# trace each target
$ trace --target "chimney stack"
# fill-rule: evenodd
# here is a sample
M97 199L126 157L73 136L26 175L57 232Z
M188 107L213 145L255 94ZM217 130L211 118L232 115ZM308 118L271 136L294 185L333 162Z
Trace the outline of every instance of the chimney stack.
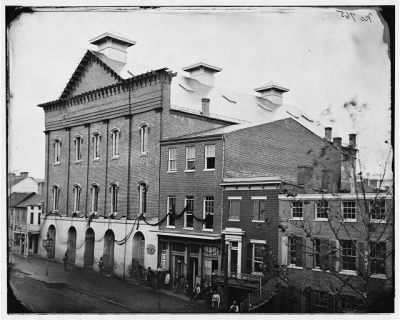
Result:
M131 46L135 45L136 42L119 36L108 33L104 33L88 41L92 44L97 46L97 51L105 55L109 58L123 63L127 63L127 49Z
M349 147L354 148L354 150L357 146L356 141L356 134L349 134Z
M185 71L189 73L191 78L196 80L205 85L213 87L214 85L214 74L219 72L223 70L222 69L203 62L199 62L199 63L194 64L187 67L183 68L183 71Z
M273 103L279 106L283 105L283 93L287 92L290 90L288 89L283 87L273 82L269 82L269 83L261 87L254 89L256 92L260 93L261 97L267 99Z
M325 138L326 140L331 142L332 140L332 128L330 127L326 127L325 130Z
M29 172L20 172L20 176L27 178L29 174Z
M342 145L342 138L340 137L337 137L333 138L333 145L336 147L340 149Z
M203 115L204 116L208 117L210 114L210 99L208 98L202 98L201 101L201 112Z

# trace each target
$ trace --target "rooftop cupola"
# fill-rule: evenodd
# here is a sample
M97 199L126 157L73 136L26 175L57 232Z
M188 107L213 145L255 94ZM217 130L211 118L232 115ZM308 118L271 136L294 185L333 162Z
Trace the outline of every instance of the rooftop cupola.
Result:
M136 44L136 42L110 33L104 33L88 41L92 44L98 46L97 51L105 55L111 59L119 61L127 64L127 49L132 46Z
M278 105L282 105L283 95L283 93L287 92L290 90L277 84L273 82L269 82L269 83L261 87L254 89L256 92L260 93L261 97L265 98Z
M203 62L199 62L199 63L194 64L184 68L183 67L183 71L190 73L190 77L194 79L199 81L201 83L210 86L214 86L214 74L219 72L223 70L222 69Z

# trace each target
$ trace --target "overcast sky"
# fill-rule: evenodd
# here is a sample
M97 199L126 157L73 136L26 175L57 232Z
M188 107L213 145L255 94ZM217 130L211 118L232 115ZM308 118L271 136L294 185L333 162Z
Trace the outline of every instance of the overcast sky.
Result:
M324 125L333 127L333 136L342 136L345 145L348 141L348 133L357 133L361 160L366 170L373 173L382 171L380 166L391 147L384 140L390 141L391 122L390 113L390 61L388 55L388 45L383 41L384 26L375 11L364 9L349 11L355 15L347 19L335 8L271 8L244 10L173 10L164 8L159 10L134 10L122 12L38 12L23 15L13 23L9 31L11 103L9 107L9 170L29 171L33 177L44 178L45 152L44 111L36 105L58 98L87 49L94 49L87 41L102 33L109 32L137 41L136 45L129 49L128 59L155 68L164 66L176 71L202 60L224 69L216 77L216 85L231 88L252 94L254 89L272 80L291 90L284 97L285 102L296 105ZM350 116L343 104L355 99L359 111Z

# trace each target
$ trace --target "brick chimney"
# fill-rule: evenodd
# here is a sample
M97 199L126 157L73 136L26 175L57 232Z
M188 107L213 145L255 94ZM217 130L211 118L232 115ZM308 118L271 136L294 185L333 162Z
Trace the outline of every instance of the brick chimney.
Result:
M354 148L354 150L357 146L356 141L356 134L349 134L349 147Z
M20 172L20 176L27 178L29 174L29 172Z
M281 106L283 103L283 95L284 93L289 91L289 89L283 87L273 82L269 82L269 83L261 87L254 89L256 92L260 93L261 97L265 98L269 100L275 104Z
M105 55L109 58L123 63L127 63L127 49L132 46L136 44L136 42L110 33L104 33L88 41L92 44L97 46L97 51Z
M203 98L201 99L202 103L202 115L207 116L209 116L210 112L209 113L210 109L210 99L208 98Z
M181 70L188 72L190 75L190 77L196 80L205 85L213 87L214 85L214 74L219 72L223 70L222 69L203 62L200 62L186 67Z
M340 149L342 145L342 138L340 137L337 137L333 138L333 145L336 147Z
M325 139L328 141L332 141L332 128L330 127L326 127L325 130Z

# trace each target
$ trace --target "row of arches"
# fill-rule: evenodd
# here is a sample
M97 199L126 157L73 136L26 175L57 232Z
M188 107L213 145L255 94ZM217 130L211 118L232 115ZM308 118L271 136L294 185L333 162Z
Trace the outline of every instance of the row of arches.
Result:
M114 264L114 255L115 235L113 231L110 229L106 231L104 238L104 244L103 255L104 268L106 272L112 272ZM85 237L83 263L84 267L93 267L94 262L95 236L94 230L91 228L86 229ZM140 232L136 232L133 238L133 253L132 258L138 260L141 265L144 265L144 260L145 240L144 235ZM75 265L76 255L76 243L77 235L76 230L73 226L68 229L67 247L68 257L68 262ZM52 246L48 249L48 258L55 258L56 236L56 229L54 225L50 225L48 231L48 238L51 239Z

